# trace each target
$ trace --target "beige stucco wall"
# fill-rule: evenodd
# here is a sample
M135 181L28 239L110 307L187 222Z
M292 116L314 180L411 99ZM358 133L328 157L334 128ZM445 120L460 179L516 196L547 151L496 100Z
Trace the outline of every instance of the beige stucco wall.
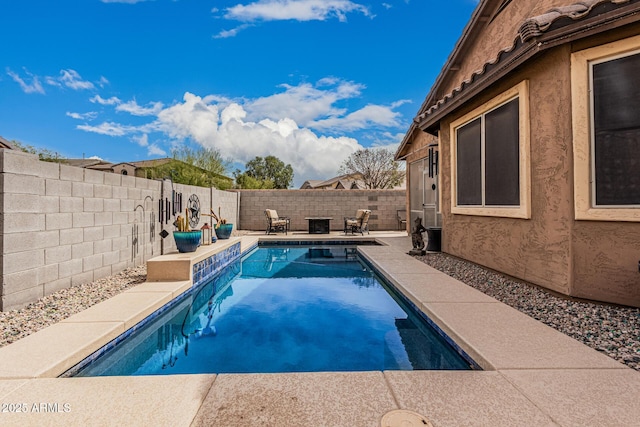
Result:
M578 297L598 300L640 307L640 273L638 269L640 260L640 223L591 221L580 221L575 224L573 239L573 284L572 295Z
M454 115L441 124L441 148L443 179L443 251L562 293L569 294L571 290L571 231L573 222L571 169L572 155L570 115L571 102L570 89L570 71L566 59L570 53L566 47L549 53L537 60L525 71L513 75ZM530 94L530 160L532 188L531 193L531 219L523 219L457 215L451 214L451 175L449 122L514 86L526 78L529 82Z
M490 22L480 25L487 25L479 36L467 39L468 49L463 62L455 65L461 66L458 71L452 72L447 76L447 80L441 88L439 95L443 96L459 86L464 81L470 78L473 73L481 69L488 62L495 60L500 50L513 47L513 44L520 27L526 19L540 15L555 7L568 5L575 2L564 0L530 0L524 1L520 0L512 2Z
M640 222L577 221L574 214L573 151L571 109L570 47L566 45L547 52L533 61L525 68L504 79L493 88L444 120L440 126L442 170L443 251L567 295L640 307L640 274L637 269L640 255ZM518 219L456 215L451 214L451 179L449 124L457 118L515 85L526 78L530 84L531 197L531 219Z
M332 231L342 230L344 225L342 218L355 216L357 209L368 209L372 211L369 223L370 230L396 230L398 226L396 215L397 210L405 207L406 190L239 190L241 207L240 212L240 228L246 230L266 230L266 219L264 209L275 209L279 216L285 216L291 218L291 230L303 231L308 229L308 222L304 217L330 217L334 219L329 223Z

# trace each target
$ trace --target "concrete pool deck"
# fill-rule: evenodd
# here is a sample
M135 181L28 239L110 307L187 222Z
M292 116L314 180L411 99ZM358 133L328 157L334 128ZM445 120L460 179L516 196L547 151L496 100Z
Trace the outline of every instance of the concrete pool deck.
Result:
M0 349L0 425L94 425L239 426L250 425L277 426L379 426L384 413L398 409L412 410L428 418L434 426L640 426L640 373L633 370L405 254L412 246L406 233L370 233L382 246L361 246L358 251L477 362L485 371L405 371L269 374L239 374L126 377L55 378L190 287L190 280L163 280L162 275L73 316ZM240 240L243 251L261 239L346 240L342 232L328 235L248 235L199 249L197 253L164 255L165 260L183 261L206 256L205 251L217 251ZM171 271L181 270L173 264ZM360 241L363 236L349 237Z

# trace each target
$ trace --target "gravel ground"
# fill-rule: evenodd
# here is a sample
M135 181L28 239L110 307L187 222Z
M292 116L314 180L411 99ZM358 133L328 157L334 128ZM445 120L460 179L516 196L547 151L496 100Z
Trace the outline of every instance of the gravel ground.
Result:
M444 254L439 253L415 257L427 264L494 298L619 361L640 372L640 309L575 300L555 295L535 286L498 273L469 262Z
M115 275L92 282L58 291L28 305L21 309L4 312L0 312L0 347L6 345L37 331L67 318L89 307L114 296L131 287L146 281L146 265L133 268L129 268Z
M536 319L635 369L640 371L640 309L572 300L554 295L537 287L445 254L429 254L416 258L435 268ZM6 345L88 308L146 280L146 265L127 269L113 276L59 291L21 309L0 313L0 347Z

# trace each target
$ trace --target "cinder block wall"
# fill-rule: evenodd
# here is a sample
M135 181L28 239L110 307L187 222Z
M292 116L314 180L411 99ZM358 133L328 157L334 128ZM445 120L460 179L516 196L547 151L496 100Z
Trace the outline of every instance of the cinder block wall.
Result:
M36 156L13 150L0 150L1 168L1 193L0 221L2 228L2 311L19 307L60 289L105 277L131 266L142 264L149 257L159 254L159 240L150 233L151 212L160 192L160 182L39 161Z
M171 198L172 185L170 181L158 181L40 161L33 155L14 150L0 149L0 270L2 294L0 310L5 311L20 307L58 290L112 275L126 268L143 264L149 258L176 250L172 234L175 216L160 219L159 200L166 197ZM175 184L175 190L183 193L183 208L191 194L197 194L203 213L220 207L224 216L231 220L238 217L238 194L212 189ZM201 217L198 227L211 220L207 217ZM159 233L165 229L170 235L163 240Z
M397 228L396 210L405 206L405 191L387 190L254 190L227 191L174 184L167 180L161 181L103 172L40 161L33 155L14 150L0 149L0 267L1 293L0 310L5 311L23 306L55 291L109 276L130 267L141 265L153 256L176 251L173 236L175 215L160 215L159 200L171 199L172 190L182 194L182 214L192 194L197 194L202 214L213 211L234 224L234 229L265 230L264 208L276 209L280 215L292 217L292 230L307 230L306 216L326 216L335 218L331 224L333 230L342 230L344 216L353 216L358 208L372 209L370 230L392 230ZM206 222L212 223L210 217L202 215L195 228L199 228ZM168 236L163 239L159 233L166 229Z
M286 216L291 218L291 230L303 231L308 229L308 222L305 217L323 216L334 218L330 223L332 230L343 230L343 217L353 217L358 209L370 209L372 212L369 224L371 230L395 230L399 227L396 218L397 210L405 208L406 198L406 190L237 190L240 194L240 213L239 224L241 229L248 230L266 230L266 219L264 213L264 209L275 209L279 216Z

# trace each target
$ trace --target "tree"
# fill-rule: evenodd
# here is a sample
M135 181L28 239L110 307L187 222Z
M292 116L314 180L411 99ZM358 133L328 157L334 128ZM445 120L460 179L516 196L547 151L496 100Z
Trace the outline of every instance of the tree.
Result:
M65 161L60 154L56 152L52 151L48 149L42 149L26 144L21 143L13 139L10 143L17 149L27 153L34 154L38 155L39 160L44 161L61 163Z
M230 166L230 161L224 159L218 150L201 147L194 149L184 145L180 147L172 149L172 156L173 158L219 175L225 175Z
M244 173L237 169L234 173L235 182L237 188L248 189L273 189L274 185L272 181L268 180L260 180L253 177L249 176L246 172Z
M402 183L405 177L405 171L400 169L400 163L394 160L394 153L387 149L372 149L366 148L355 152L348 158L344 161L339 170L340 174L362 173L365 188L374 189L390 189Z
M258 156L246 163L244 173L237 169L234 175L236 181L236 185L240 188L268 188L285 189L289 188L292 184L294 174L292 166L283 162L274 156L268 156L264 158Z
M225 190L231 188L233 184L233 180L223 175L209 171L194 165L175 159L160 159L157 163L146 166L136 171L136 176L142 176L148 179L158 179L169 178L175 183L205 187L214 187L221 190Z

